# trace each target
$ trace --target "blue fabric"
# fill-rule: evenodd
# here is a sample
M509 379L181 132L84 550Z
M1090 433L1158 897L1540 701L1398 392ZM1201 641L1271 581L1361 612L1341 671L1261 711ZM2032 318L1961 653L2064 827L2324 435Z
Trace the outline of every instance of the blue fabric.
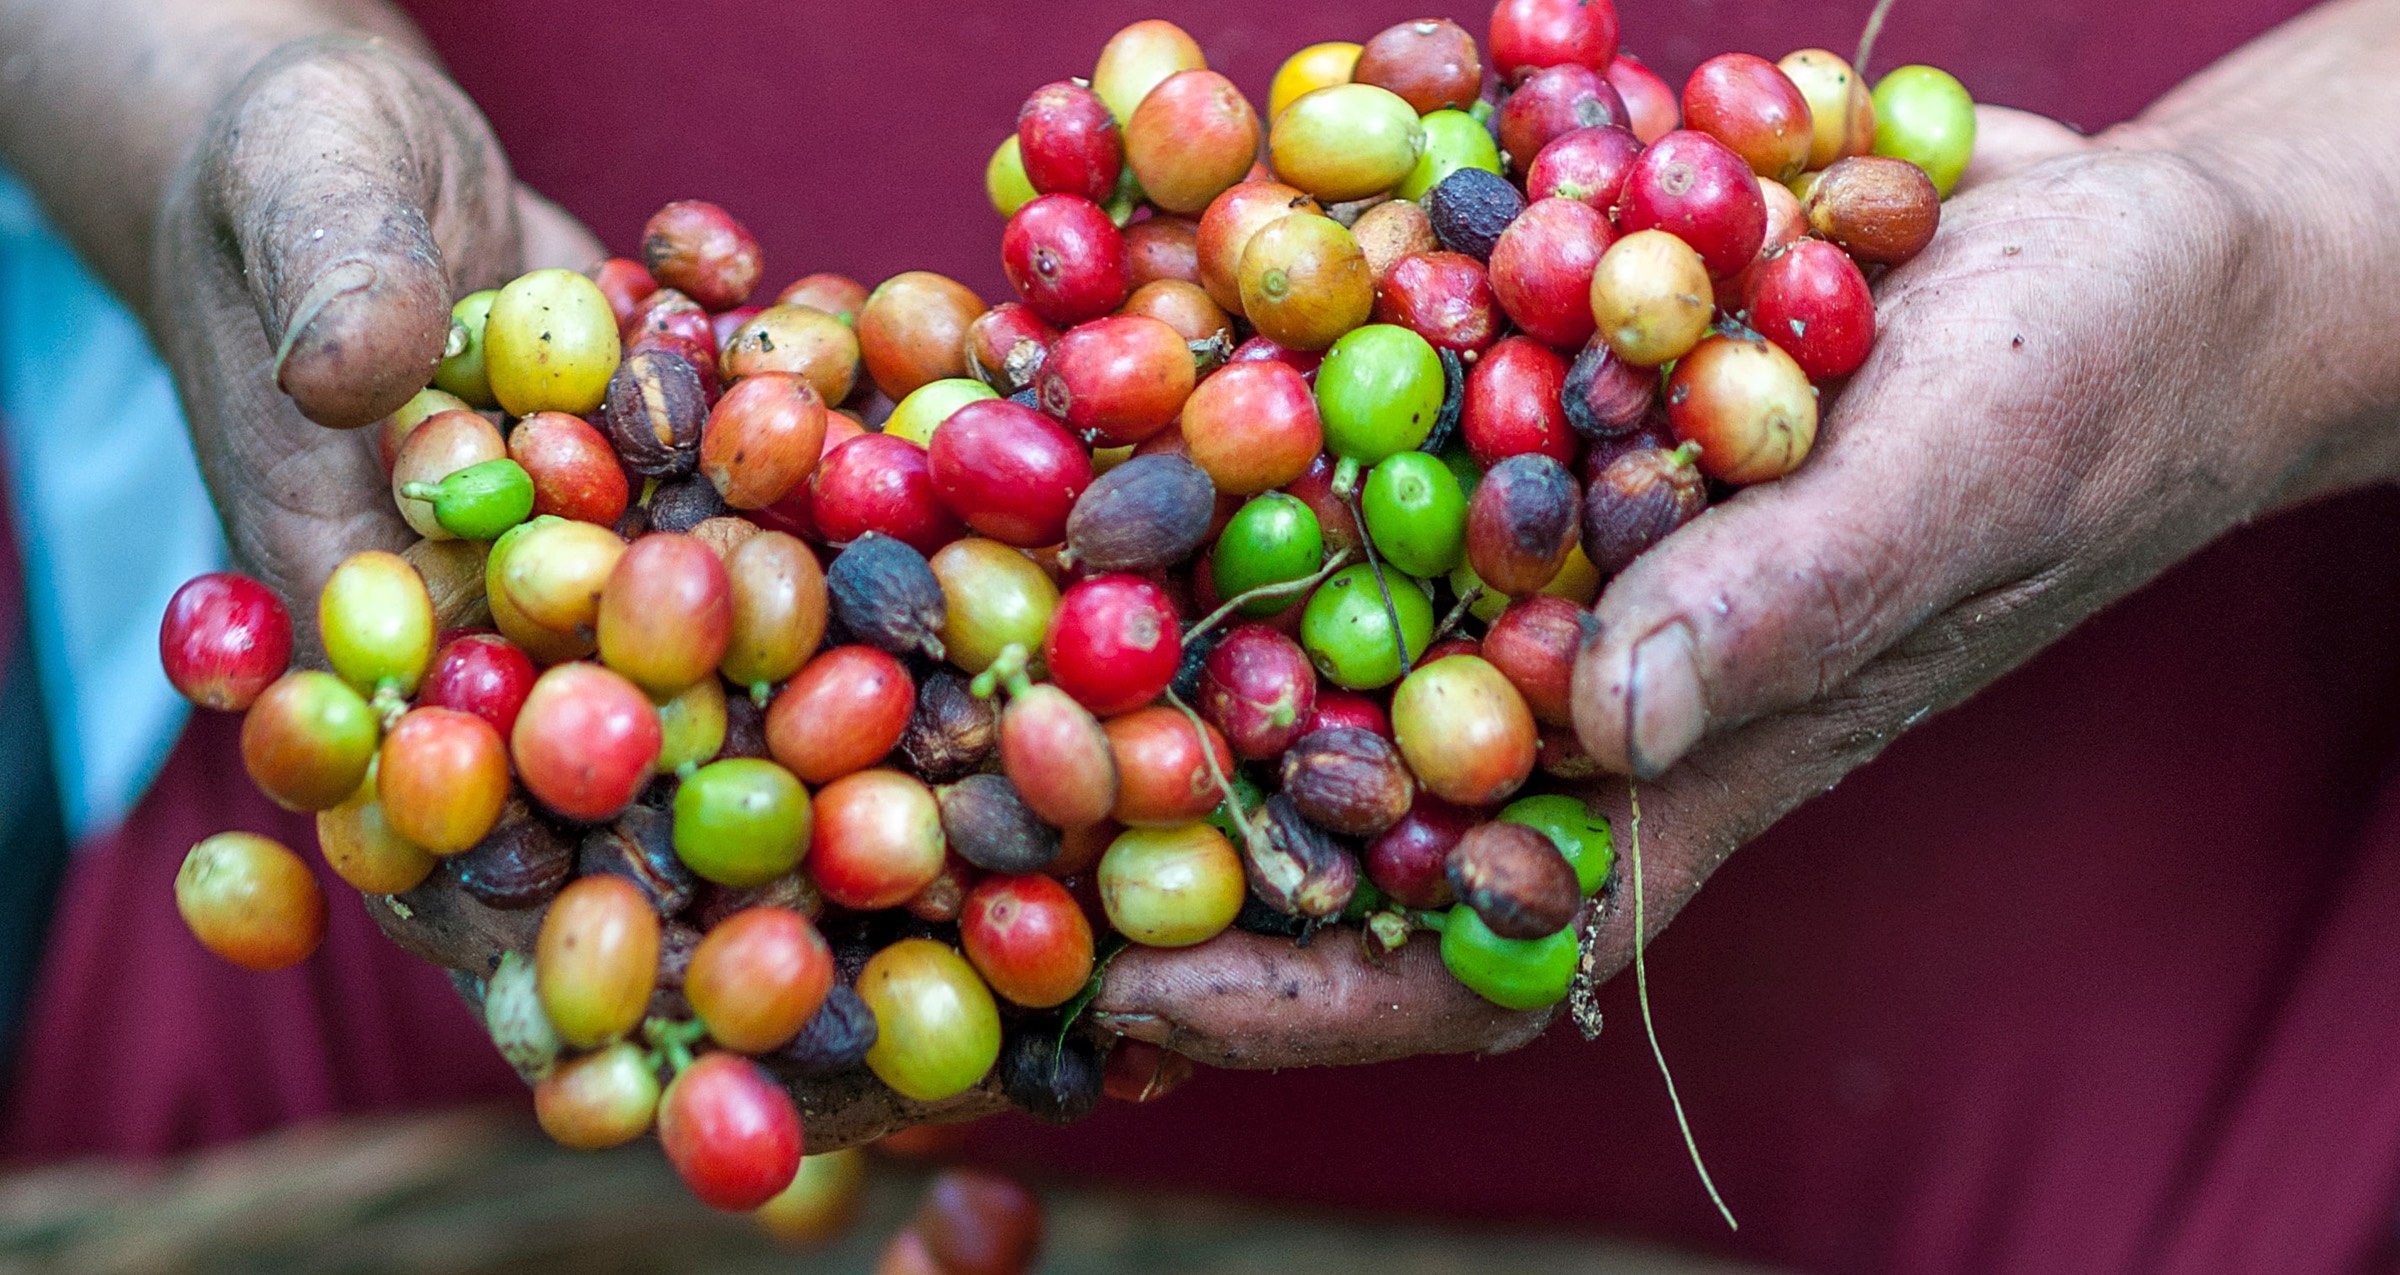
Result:
M17 540L26 566L29 619L62 809L77 841L120 822L162 763L188 711L164 677L157 658L157 624L178 584L225 561L222 531L201 481L170 377L136 320L58 237L22 184L0 171L0 409Z

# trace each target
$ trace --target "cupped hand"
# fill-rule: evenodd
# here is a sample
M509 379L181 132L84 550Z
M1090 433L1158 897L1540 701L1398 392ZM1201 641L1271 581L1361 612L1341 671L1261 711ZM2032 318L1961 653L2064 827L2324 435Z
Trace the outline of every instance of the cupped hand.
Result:
M292 43L265 58L218 106L171 188L154 247L153 329L177 379L199 460L224 522L236 563L291 600L294 617L312 631L316 589L344 556L364 548L398 549L409 541L367 435L353 431L393 412L429 381L447 338L451 301L536 266L585 267L602 254L595 238L514 178L483 116L432 63L382 40L325 36Z
M1733 850L1879 752L1910 725L1971 695L2106 605L2242 520L2383 465L2388 444L2343 434L2292 409L2295 372L2256 352L2285 294L2254 207L2205 168L2126 135L2089 141L2037 117L1986 108L1976 165L1928 251L1878 284L1879 341L1870 360L1829 405L1815 454L1790 478L1743 491L1676 532L1609 583L1575 674L1577 728L1594 759L1641 784L1647 928L1655 935ZM1301 954L1279 941L1233 933L1191 951L1130 953L1113 968L1097 1008L1111 1026L1224 1066L1270 1067L1509 1048L1539 1034L1546 1016L1502 1014L1455 984L1422 939L1380 970L1352 943L1321 942ZM1631 960L1635 930L1623 854L1587 941L1587 972L1605 978ZM1614 819L1623 851L1628 780L1612 779L1588 795Z

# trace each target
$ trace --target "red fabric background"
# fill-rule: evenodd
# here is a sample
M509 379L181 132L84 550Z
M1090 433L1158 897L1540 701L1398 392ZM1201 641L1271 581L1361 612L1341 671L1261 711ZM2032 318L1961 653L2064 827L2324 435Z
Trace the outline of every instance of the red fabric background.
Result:
M1736 857L1653 954L1654 996L1697 1132L1745 1226L1726 1237L1692 1180L1624 985L1610 991L1607 1035L1592 1047L1562 1035L1501 1061L1422 1060L1356 1072L1207 1076L1175 1099L1061 1132L997 1122L983 1148L1009 1162L1323 1204L1604 1227L1822 1271L2352 1271L2372 1259L2388 1229L2400 1159L2400 946L2400 790L2389 782L2400 689L2400 499L2383 492L2310 510L2239 534L2089 626L1964 709L1911 734L1879 762ZM651 208L676 195L720 198L766 243L771 285L809 270L943 269L998 297L997 224L979 194L980 164L1033 84L1083 70L1110 29L1151 12L1177 18L1258 98L1283 52L1420 14L1402 3L1068 5L675 3L417 0L415 10L532 179L624 249ZM346 903L324 956L306 970L261 979L205 962L174 921L168 881L189 840L224 826L254 826L306 844L306 824L274 813L241 780L225 722L200 724L130 828L78 862L5 1137L17 1154L160 1150L336 1110L438 1101L514 1087L436 974L411 967ZM1899 5L1877 61L1951 65L1984 98L2104 125L2299 6L2291 3L1928 2ZM1868 6L1655 2L1624 5L1627 42L1676 77L1707 51L1850 45Z

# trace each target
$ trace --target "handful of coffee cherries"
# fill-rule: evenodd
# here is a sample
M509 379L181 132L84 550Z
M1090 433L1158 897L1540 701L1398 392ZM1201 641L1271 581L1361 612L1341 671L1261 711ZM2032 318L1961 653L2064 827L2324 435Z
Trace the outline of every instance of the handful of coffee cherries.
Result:
M1924 249L1973 148L1973 102L1949 75L1907 66L1872 90L1833 53L1713 57L1676 93L1619 45L1608 0L1500 0L1484 40L1434 18L1294 54L1260 113L1176 25L1145 20L1111 38L1091 76L1035 89L985 172L1015 299L992 306L947 277L912 271L875 287L813 273L756 307L760 247L721 207L679 200L650 219L638 259L535 273L460 300L433 384L371 433L416 544L343 561L317 599L327 669L295 669L285 605L255 580L212 573L178 592L160 633L167 674L197 705L240 713L247 771L279 805L313 813L331 869L401 921L432 902L519 917L526 944L466 961L497 1046L533 1084L542 1125L568 1145L600 1148L655 1131L681 1176L712 1206L756 1210L792 1184L804 1133L788 1084L864 1068L898 1095L934 1105L993 1083L1034 1113L1073 1120L1103 1096L1154 1097L1190 1064L1076 1026L1113 950L1200 945L1229 927L1388 952L1431 930L1450 972L1499 1006L1539 1010L1570 991L1581 921L1612 878L1611 826L1572 791L1598 772L1571 729L1570 672L1603 581L1733 488L1792 473L1815 443L1820 393L1863 365L1875 337L1870 275ZM176 883L183 916L212 951L260 970L302 961L321 940L326 905L306 864L270 839L232 831L194 846Z

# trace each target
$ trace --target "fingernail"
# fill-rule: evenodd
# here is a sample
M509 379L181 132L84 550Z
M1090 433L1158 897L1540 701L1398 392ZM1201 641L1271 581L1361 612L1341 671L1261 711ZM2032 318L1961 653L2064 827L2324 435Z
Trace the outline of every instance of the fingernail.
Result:
M1678 620L1642 641L1632 653L1626 704L1628 759L1638 778L1656 779L1698 741L1705 727L1706 709L1696 659L1693 636L1688 626Z
M317 319L332 302L345 295L371 289L379 279L375 267L366 261L353 258L339 263L319 276L295 306L276 354L273 370L276 384L282 389L284 368L294 350Z

